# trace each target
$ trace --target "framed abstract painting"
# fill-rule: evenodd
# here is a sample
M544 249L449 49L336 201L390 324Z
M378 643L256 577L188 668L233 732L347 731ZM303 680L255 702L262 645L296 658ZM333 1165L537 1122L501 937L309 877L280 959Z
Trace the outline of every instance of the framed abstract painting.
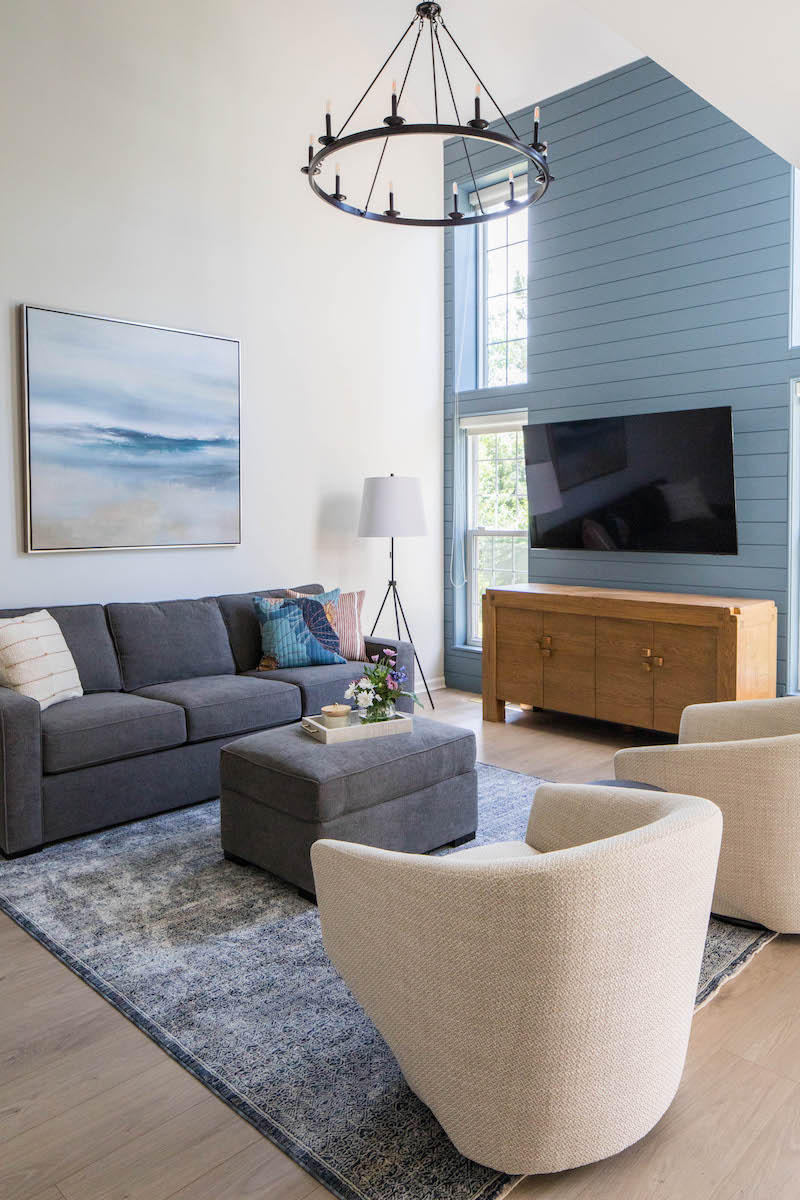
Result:
M27 551L33 553L84 550L165 548L240 544L240 349L238 340L102 317L26 305L22 306L27 463Z

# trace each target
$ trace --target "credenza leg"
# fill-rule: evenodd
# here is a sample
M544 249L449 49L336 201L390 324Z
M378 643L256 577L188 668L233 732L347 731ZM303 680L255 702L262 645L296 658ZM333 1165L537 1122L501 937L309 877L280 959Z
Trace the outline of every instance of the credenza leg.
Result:
M505 701L500 699L484 697L483 702L483 720L491 722L505 722Z

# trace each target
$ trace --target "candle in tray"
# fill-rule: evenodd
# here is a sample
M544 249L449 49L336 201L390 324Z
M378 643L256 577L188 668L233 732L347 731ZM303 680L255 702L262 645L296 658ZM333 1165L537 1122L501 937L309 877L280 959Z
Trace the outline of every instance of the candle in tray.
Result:
M321 712L324 724L330 728L338 728L348 726L352 713L352 709L350 705L344 704L330 704L322 707Z

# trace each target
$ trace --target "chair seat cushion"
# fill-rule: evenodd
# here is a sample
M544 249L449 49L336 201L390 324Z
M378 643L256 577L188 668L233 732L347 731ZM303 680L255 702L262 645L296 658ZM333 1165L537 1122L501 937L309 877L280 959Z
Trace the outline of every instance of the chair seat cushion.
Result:
M179 745L186 742L186 725L183 709L174 705L119 692L90 694L58 703L41 713L43 772L53 774Z
M309 667L285 668L268 671L247 671L246 675L265 680L272 680L292 684L299 689L302 699L302 715L318 715L324 705L344 702L344 693L349 683L363 674L365 664L356 662Z
M214 675L149 686L138 690L135 695L157 701L164 701L178 706L185 713L188 741L194 742L216 737L242 733L299 720L301 713L300 691L289 683L231 675Z
M448 856L473 861L480 861L493 862L501 860L528 858L538 856L541 852L529 846L526 842L514 841L506 841L459 850Z
M415 718L413 732L328 745L317 742L296 725L249 735L224 748L221 755L222 786L302 820L314 822L329 821L340 816L418 792L474 770L476 754L475 736L471 731L424 718Z

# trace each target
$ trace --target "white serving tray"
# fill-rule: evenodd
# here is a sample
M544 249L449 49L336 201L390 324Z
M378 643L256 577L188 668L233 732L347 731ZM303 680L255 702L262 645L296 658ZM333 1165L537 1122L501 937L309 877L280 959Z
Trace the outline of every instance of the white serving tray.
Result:
M321 715L302 717L301 724L303 730L317 740L325 744L335 744L411 732L413 728L413 716L398 714L384 722L362 723L356 713L353 713L347 726L331 728L324 724Z

